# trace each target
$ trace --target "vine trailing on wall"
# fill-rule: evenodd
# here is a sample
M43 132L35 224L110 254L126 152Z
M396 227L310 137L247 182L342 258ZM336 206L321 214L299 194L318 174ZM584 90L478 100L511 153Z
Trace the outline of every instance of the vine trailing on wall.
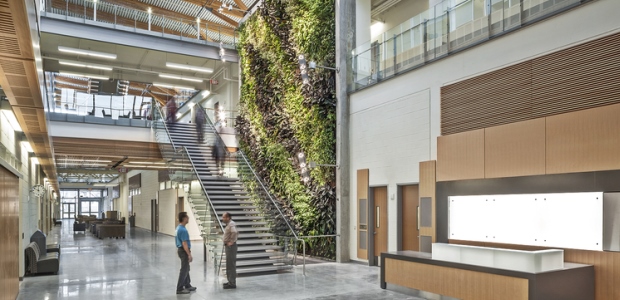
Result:
M240 27L240 41L238 45L242 69L241 112L236 123L242 148L261 177L284 210L284 215L289 217L301 235L327 235L336 233L335 190L335 168L323 167L310 170L310 180L306 182L302 179L297 153L305 153L306 160L324 164L335 164L336 158L335 75L332 71L318 69L310 73L310 84L302 84L297 58L301 54L320 65L335 66L335 17L334 0L264 0L262 6ZM334 259L335 255L335 238L330 238L308 239L310 254Z

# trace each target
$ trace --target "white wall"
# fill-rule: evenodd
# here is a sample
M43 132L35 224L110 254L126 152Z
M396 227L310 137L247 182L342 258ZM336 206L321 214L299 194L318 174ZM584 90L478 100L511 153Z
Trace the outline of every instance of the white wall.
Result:
M82 123L78 123L54 121L49 121L49 127L50 135L56 137L86 138L93 139L118 140L125 141L148 142L153 142L154 138L150 128L130 127L125 126L103 125Z
M366 99L370 101L352 101L350 120L350 172L351 176L350 191L357 191L357 169L369 169L370 186L388 186L388 228L390 235L387 241L392 249L396 249L396 188L397 184L412 183L419 182L419 162L430 159L430 122L429 113L430 99L428 90L406 95L402 95L377 88L378 93ZM350 218L350 224L357 224L357 213L351 213ZM351 201L351 211L357 212L357 201ZM352 247L352 257L356 257L356 247ZM371 101L376 99L384 99L387 101Z
M390 197L395 194L395 182L418 182L417 171L404 172L404 168L417 168L420 161L436 159L436 137L440 135L440 88L443 86L553 52L613 33L620 31L620 20L615 13L620 10L620 0L598 0L546 20L482 44L473 48L445 58L431 64L350 95L351 114L350 131L351 153L351 200L356 198L356 170L370 168L370 185L389 184L388 193ZM414 127L412 131L425 130L420 136L430 136L428 156L417 153L412 157L410 152L402 150L411 148L411 138L390 139L390 137L377 136L377 132L383 132L387 135L399 135L398 130L392 130L394 119L401 118L403 113L395 108L404 105L402 109L412 109L417 106L412 103L405 105L400 102L419 102L426 93L430 100L430 117L418 117L430 121L430 126L413 126L414 123L406 123L406 127ZM354 200L351 203L350 254L352 258L356 258L357 241L355 225L357 221L357 207ZM395 223L393 219L390 226L389 251L396 250L395 231ZM359 137L365 130L369 130L366 122L382 128L368 131L368 137ZM368 116L363 123L361 119L364 110L379 112ZM391 200L389 213L394 217L395 205ZM371 159L362 154L366 152L370 153L376 158ZM396 160L407 166L395 165ZM390 146L383 146L384 141Z
M136 214L136 226L145 229L151 229L151 199L157 199L157 195L159 190L158 175L158 171L130 171L128 174L128 178L138 173L141 173L141 194L137 195L133 197L133 210Z
M159 232L170 235L174 236L176 227L178 222L176 213L177 207L176 207L178 196L176 195L184 192L182 190L172 189L159 191L158 203L159 217Z
M383 23L383 30L376 32L380 34L387 31L416 16L429 9L429 0L401 0L401 1L387 10L375 17L374 19L377 20L377 19ZM373 34L372 38L374 41L377 36Z

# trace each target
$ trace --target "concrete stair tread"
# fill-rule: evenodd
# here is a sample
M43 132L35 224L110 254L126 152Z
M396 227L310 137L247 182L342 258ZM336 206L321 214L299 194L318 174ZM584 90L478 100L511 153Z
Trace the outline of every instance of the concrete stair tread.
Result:
M240 274L263 273L270 272L274 272L288 270L292 269L293 267L289 265L272 265L274 266L254 267L243 267L237 268L237 273Z

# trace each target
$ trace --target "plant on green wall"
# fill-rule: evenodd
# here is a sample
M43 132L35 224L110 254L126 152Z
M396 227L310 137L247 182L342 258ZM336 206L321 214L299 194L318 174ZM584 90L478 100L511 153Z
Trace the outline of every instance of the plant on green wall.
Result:
M236 122L242 148L249 158L259 176L266 184L301 235L326 235L336 233L335 206L335 168L317 168L310 170L309 181L303 180L297 154L303 152L307 161L314 161L321 164L335 164L336 156L335 130L336 122L335 74L328 70L318 70L310 72L310 84L302 84L297 58L301 54L320 65L331 66L335 65L335 27L334 0L264 0L260 8L240 27L240 40L238 48L241 60L242 85L241 90L241 113ZM310 254L330 258L335 258L335 240L331 238L308 239Z

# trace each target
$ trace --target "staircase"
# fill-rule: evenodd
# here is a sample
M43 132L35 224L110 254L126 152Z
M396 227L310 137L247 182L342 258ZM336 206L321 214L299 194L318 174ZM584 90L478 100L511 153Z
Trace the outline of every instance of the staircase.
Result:
M171 180L189 188L189 201L204 238L209 253L216 263L224 266L225 257L222 237L225 224L220 222L223 212L229 212L236 224L239 232L237 262L237 274L262 274L291 269L293 263L288 252L293 250L294 239L283 237L282 231L277 228L278 219L282 220L283 216L264 211L261 208L272 204L262 202L273 201L273 198L267 199L254 189L248 189L239 177L248 166L239 163L238 154L228 154L225 164L224 174L220 176L215 160L211 156L213 140L219 137L210 122L205 126L205 139L208 143L198 144L194 123L177 123L168 127L161 118L156 118L153 125L163 156L168 160Z

